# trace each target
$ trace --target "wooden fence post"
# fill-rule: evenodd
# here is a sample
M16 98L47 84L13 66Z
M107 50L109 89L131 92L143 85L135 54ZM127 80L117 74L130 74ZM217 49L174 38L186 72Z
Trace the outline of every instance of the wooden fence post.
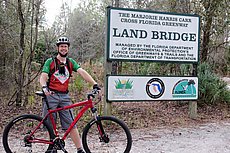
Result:
M106 40L105 45L106 43L105 48L105 72L104 76L105 75L104 79L105 81L104 85L106 85L107 85L106 79L106 75L109 74L117 74L117 69L118 65L117 61L112 61L114 62L108 61L107 60L107 45L108 45L107 43L107 39L108 39L106 36L105 42ZM111 115L112 115L112 102L107 102L106 97L107 91L105 90L107 90L106 86L105 86L104 97L104 114L108 116ZM119 0L115 0L115 7L119 7ZM108 29L105 31L108 32ZM108 23L105 24L108 25ZM108 34L105 35L108 36ZM106 22L108 22L107 20Z
M189 117L193 119L196 119L197 117L197 101L189 101ZM198 71L197 68L197 63L195 63L191 66L193 67L192 74L193 76L197 76ZM197 93L198 95L198 90Z
M197 117L197 101L190 101L189 104L189 117L193 119L196 119Z
M104 115L107 115L108 116L112 114L111 111L112 113L112 103L108 102L106 98L107 92L107 80L106 75L111 73L112 69L112 62L107 61L107 59L105 59L105 64L104 68L105 66L105 70L104 74L105 72L104 81ZM107 54L106 52L105 56Z

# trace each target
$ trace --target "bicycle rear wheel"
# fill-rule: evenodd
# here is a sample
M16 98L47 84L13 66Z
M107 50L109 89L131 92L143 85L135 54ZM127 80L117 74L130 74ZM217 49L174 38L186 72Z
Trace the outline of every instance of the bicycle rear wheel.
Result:
M3 134L3 144L4 148L7 153L18 153L45 152L48 150L48 152L53 152L50 150L53 150L53 145L49 144L41 143L31 143L27 141L28 139L33 140L43 141L44 140L48 142L55 138L52 129L47 123L48 122L43 122L43 125L40 126L30 138L28 137L31 133L38 125L41 122L42 118L38 116L34 115L21 115L11 121L5 128Z
M129 153L131 149L132 141L131 133L130 132L128 128L124 122L114 117L110 116L105 116L101 117L98 117L98 118L97 122L94 118L91 122L87 124L83 131L82 138L83 147L87 153ZM101 134L104 133L103 135Z

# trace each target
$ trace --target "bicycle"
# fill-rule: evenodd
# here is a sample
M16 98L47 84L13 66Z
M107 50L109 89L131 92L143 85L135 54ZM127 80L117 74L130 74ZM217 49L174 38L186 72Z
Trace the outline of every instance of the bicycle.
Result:
M84 128L82 134L82 143L84 150L88 153L102 152L111 153L129 153L131 149L132 143L132 137L129 129L125 123L119 119L115 117L111 116L100 116L97 114L97 110L95 106L98 102L93 102L92 99L94 96L96 91L94 91L87 95L87 100L72 104L64 107L51 110L46 99L46 102L46 104L48 109L48 113L43 117L31 114L21 115L15 118L7 124L4 130L3 135L3 144L4 148L7 153L13 153L36 152L57 153L57 150L61 150L65 153L69 153L65 148L65 141L69 133L74 126L88 109L92 111L93 118ZM82 107L75 117L74 120L62 137L59 134L54 118L52 114L58 112L62 110L70 109L77 107ZM36 92L37 95L42 96L42 98L47 99L43 92ZM51 121L51 125L47 123L48 116Z

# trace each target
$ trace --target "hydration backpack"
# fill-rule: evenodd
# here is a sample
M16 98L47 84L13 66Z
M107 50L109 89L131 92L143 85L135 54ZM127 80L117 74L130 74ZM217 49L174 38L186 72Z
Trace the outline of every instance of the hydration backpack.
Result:
M57 57L53 57L55 58L52 58L54 62L54 66L51 70L50 68L50 73L48 74L49 78L51 77L53 73L54 73L58 70L60 69L60 64L58 64L58 60ZM66 58L66 64L64 65L66 65L70 75L68 76L71 77L72 77L72 67L70 66L70 62L69 58Z

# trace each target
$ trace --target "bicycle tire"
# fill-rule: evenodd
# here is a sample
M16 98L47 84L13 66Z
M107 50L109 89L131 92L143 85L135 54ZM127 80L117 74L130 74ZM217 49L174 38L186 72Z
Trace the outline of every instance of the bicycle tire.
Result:
M97 120L94 119L89 122L83 130L82 137L82 141L83 147L86 152L87 153L110 153L114 152L125 153L129 153L131 149L132 143L132 137L129 129L126 124L122 121L112 116L98 116ZM103 142L99 134L100 132L98 129L98 123L101 123L104 131L108 138L107 142Z
M49 144L37 143L29 143L25 141L25 138L30 134L32 130L34 130L37 125L42 121L42 117L35 115L26 114L24 115L18 116L8 123L4 130L3 135L3 144L4 148L7 153L15 153L36 152L55 152L53 149L53 145ZM52 129L45 120L42 126L33 134L33 138L47 139L48 141L52 141L54 138L54 134ZM47 132L49 136L48 140L47 138Z

